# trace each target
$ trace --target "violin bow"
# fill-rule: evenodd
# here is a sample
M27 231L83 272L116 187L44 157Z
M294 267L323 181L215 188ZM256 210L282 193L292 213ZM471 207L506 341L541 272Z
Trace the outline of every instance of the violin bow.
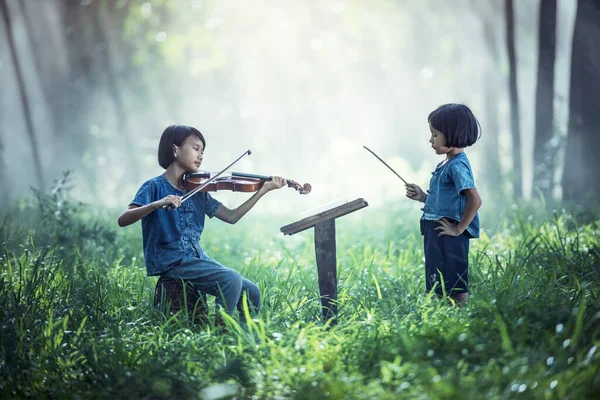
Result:
M393 169L384 161L376 154L366 146L362 146L372 154L380 161L386 166L407 185L408 185L407 181L405 180Z
M226 171L228 169L235 164L242 158L247 155L251 155L251 150L248 150L230 164L222 170L209 179L204 183L191 191L182 196L181 203L182 203L198 192L200 191Z

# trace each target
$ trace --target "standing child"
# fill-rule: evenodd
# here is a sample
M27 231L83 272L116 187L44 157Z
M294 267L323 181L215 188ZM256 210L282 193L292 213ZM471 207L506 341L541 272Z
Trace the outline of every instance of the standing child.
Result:
M286 182L278 176L267 182L251 197L238 208L230 210L206 192L198 192L182 204L181 199L185 192L184 174L197 172L202 162L206 143L202 134L193 127L181 125L173 125L166 128L161 137L158 150L158 162L166 171L162 174L147 181L142 185L128 207L120 216L118 220L119 226L124 227L141 220L145 263L148 276L161 276L188 281L199 291L216 297L216 302L232 315L236 308L241 309L242 292L246 292L250 308L257 312L260 305L261 293L257 285L242 276L235 270L225 267L209 257L199 246L199 241L205 225L205 216L217 218L233 225L248 212L264 194L272 190L282 188Z
M424 243L426 278L426 288L429 293L433 288L438 296L448 295L460 306L468 300L468 261L469 239L479 237L479 220L478 211L482 202L475 185L471 167L464 148L473 145L480 136L479 122L467 106L460 104L445 104L430 113L428 119L431 136L429 141L437 154L447 157L437 165L430 181L429 189L426 194L417 184L406 184L406 196L414 200L424 202L423 213L420 223Z

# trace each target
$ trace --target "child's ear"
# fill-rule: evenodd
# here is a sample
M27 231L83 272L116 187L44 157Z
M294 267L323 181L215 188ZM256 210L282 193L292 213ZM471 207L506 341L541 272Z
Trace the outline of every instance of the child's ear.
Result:
M177 147L174 143L173 148L173 154L176 158L177 154Z

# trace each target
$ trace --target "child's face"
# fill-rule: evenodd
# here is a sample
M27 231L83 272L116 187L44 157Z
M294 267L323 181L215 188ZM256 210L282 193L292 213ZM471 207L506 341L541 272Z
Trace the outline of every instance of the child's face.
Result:
M444 134L434 128L429 123L429 127L431 132L431 136L429 141L436 153L440 155L449 153L452 149L450 147L446 147L446 138Z
M201 140L194 135L189 136L181 147L174 145L175 157L175 161L187 172L197 172L203 160L204 146Z

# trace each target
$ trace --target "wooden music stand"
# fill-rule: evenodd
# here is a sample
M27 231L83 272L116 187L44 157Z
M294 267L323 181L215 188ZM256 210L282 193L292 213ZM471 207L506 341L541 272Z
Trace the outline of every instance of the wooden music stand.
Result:
M281 232L285 235L291 235L313 227L315 228L315 248L322 313L325 321L337 316L337 278L335 224L335 219L365 207L369 205L362 197L353 201L316 214L280 228Z

